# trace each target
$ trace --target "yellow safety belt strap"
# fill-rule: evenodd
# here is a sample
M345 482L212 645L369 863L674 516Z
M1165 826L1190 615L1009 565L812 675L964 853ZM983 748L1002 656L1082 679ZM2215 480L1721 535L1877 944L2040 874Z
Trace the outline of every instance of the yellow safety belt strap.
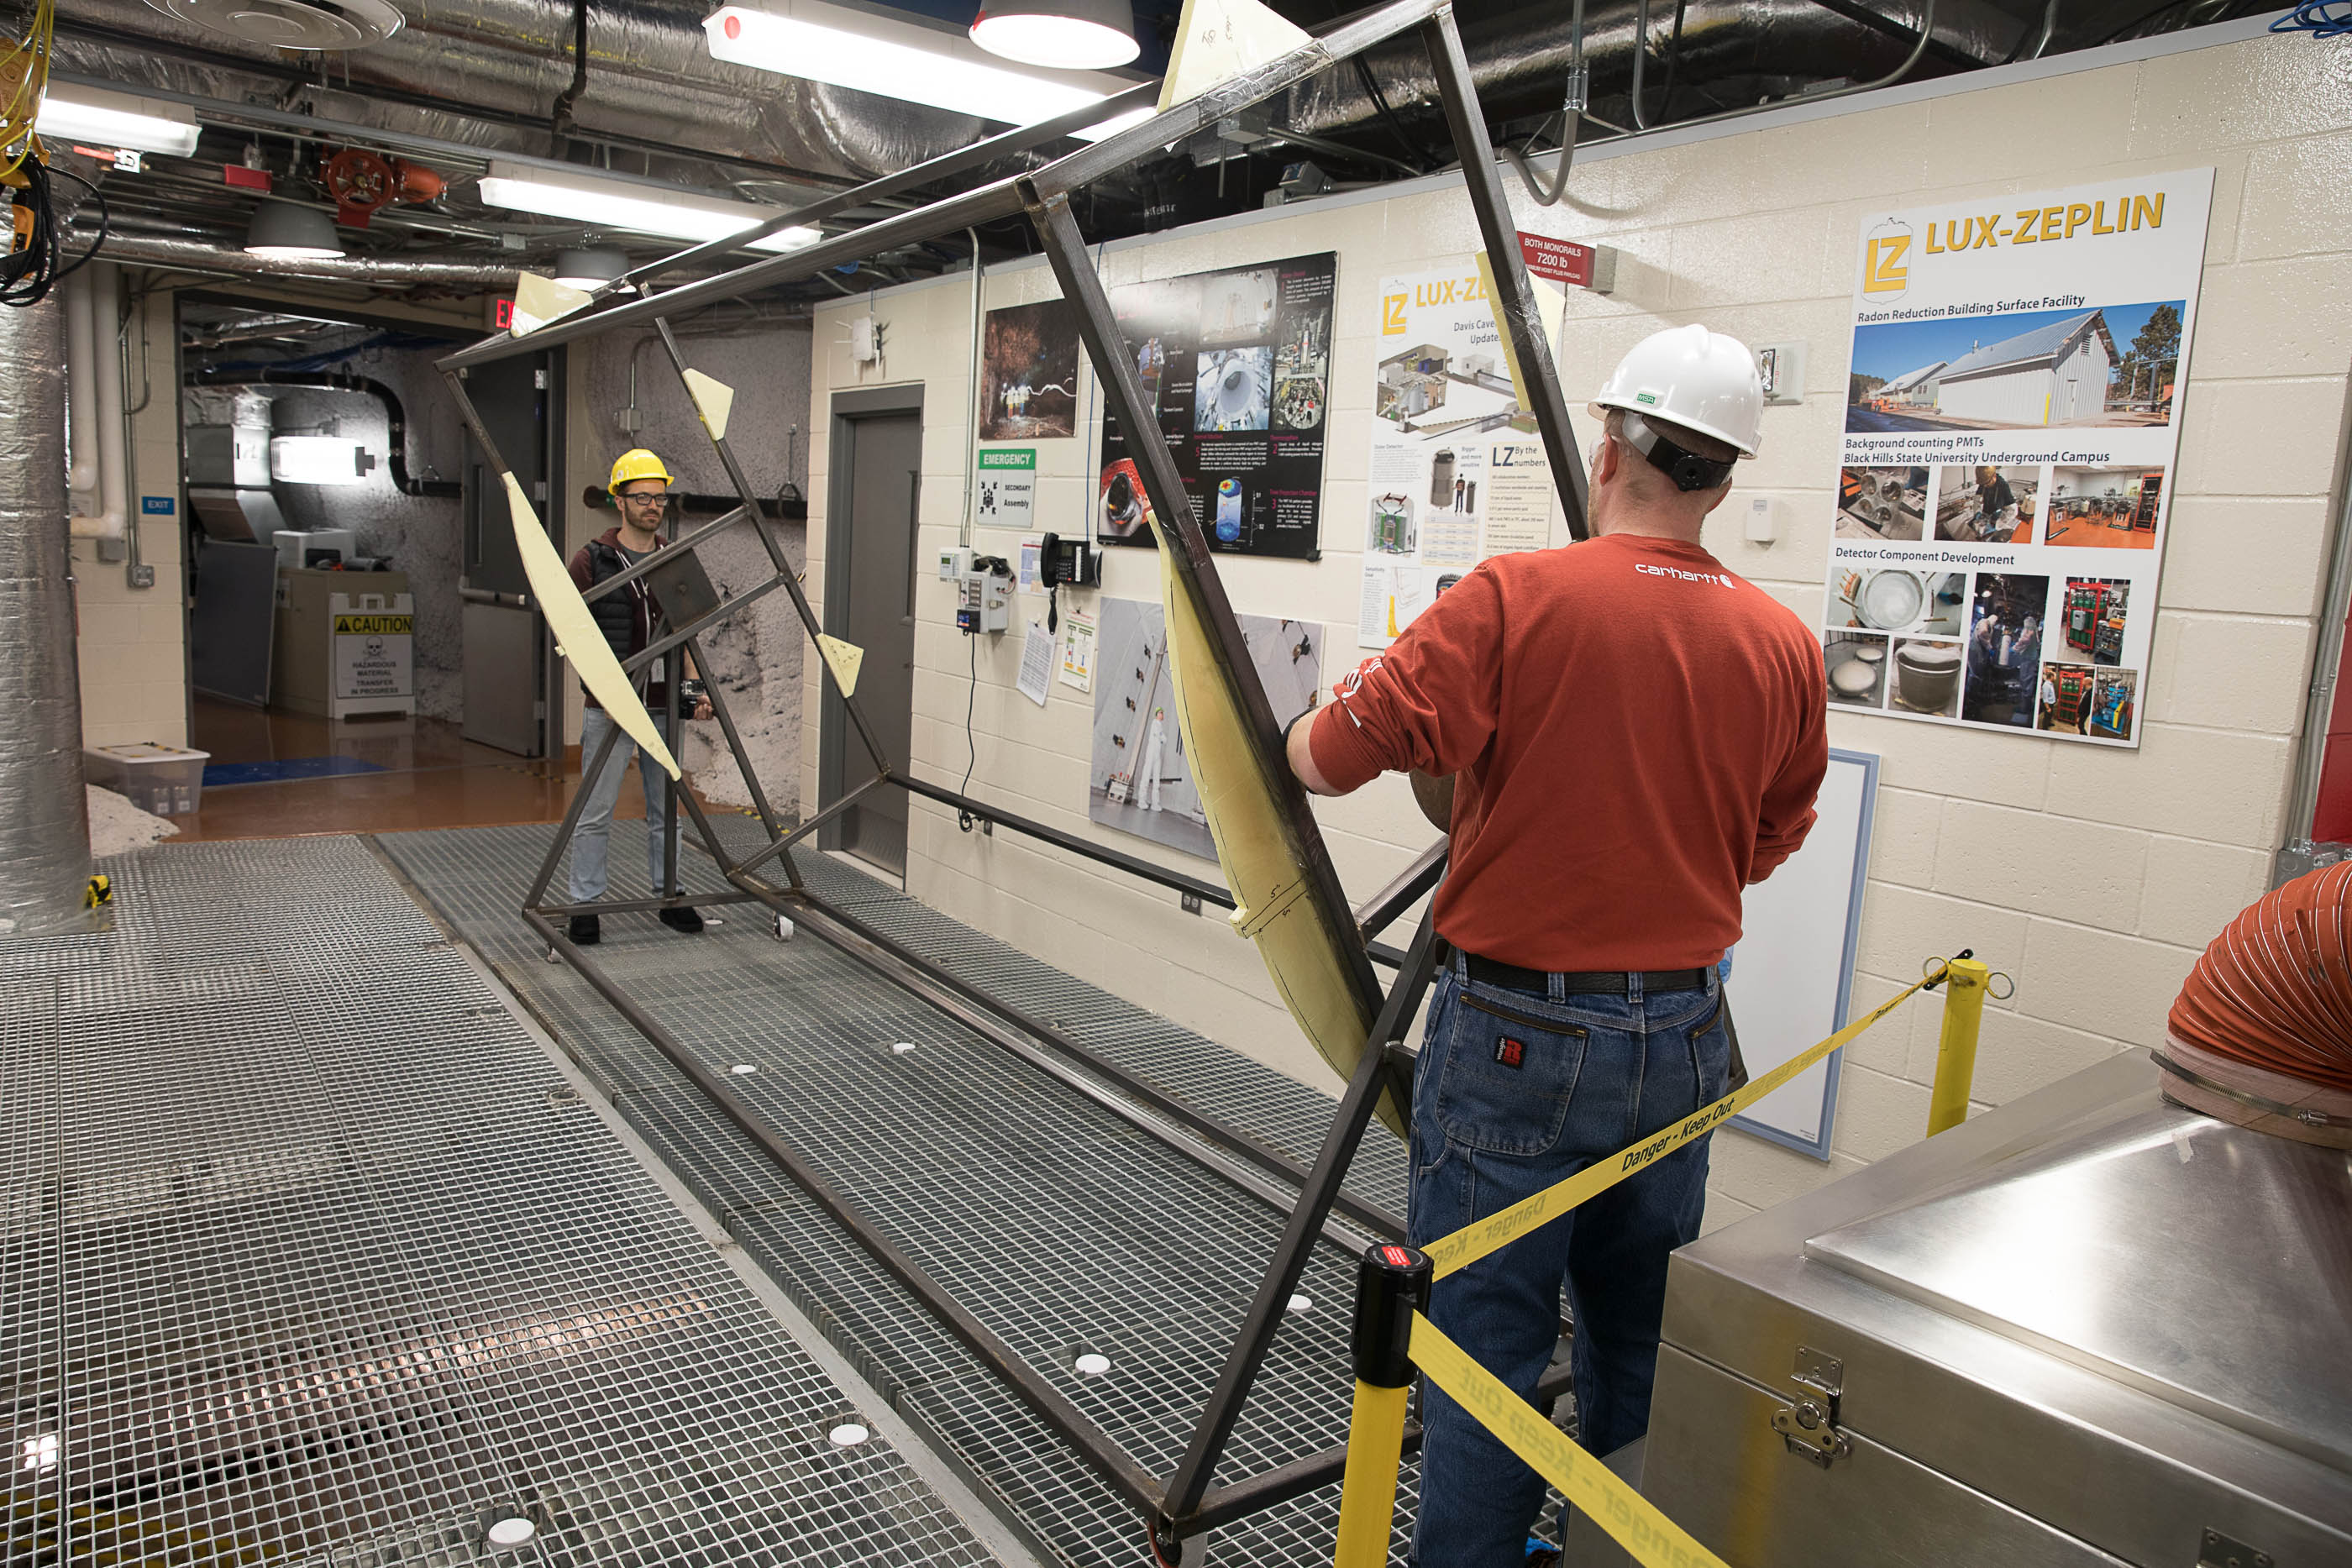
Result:
M1414 1314L1410 1352L1415 1366L1521 1459L1557 1488L1569 1503L1595 1521L1644 1568L1728 1568L1712 1553L1447 1338L1423 1314Z
M1748 1105L1780 1088L1823 1057L1852 1040L1923 988L1945 977L1942 967L1869 1013L1769 1072L1692 1114L1675 1127L1654 1134L1497 1213L1421 1247L1433 1260L1434 1277L1441 1279L1492 1253L1520 1236L1569 1211L1705 1134Z

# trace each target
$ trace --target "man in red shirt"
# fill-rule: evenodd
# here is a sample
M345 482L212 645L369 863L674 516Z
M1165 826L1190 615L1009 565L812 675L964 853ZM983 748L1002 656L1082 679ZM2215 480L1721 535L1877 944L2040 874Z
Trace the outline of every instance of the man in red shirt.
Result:
M1652 336L1627 356L1593 405L1607 429L1592 457L1590 541L1488 559L1434 601L1387 651L1366 660L1287 740L1293 770L1316 793L1346 794L1386 770L1454 777L1449 874L1434 900L1435 926L1450 948L1431 1004L1412 1116L1412 1239L1429 1241L1496 1212L1687 1116L1727 1092L1731 1054L1717 966L1740 933L1742 887L1767 877L1806 837L1827 761L1820 642L1794 613L1727 570L1700 546L1701 521L1727 494L1736 458L1755 453L1763 395L1749 350L1693 325ZM1608 1454L1646 1430L1669 1253L1699 1234L1708 1153L1703 1138L1436 1286L1432 1319L1509 1385L1529 1397L1555 1351L1563 1281L1574 1312L1573 1370L1580 1442ZM1428 1389L1416 1557L1418 1568L1498 1568L1521 1562L1544 1482L1443 1394Z

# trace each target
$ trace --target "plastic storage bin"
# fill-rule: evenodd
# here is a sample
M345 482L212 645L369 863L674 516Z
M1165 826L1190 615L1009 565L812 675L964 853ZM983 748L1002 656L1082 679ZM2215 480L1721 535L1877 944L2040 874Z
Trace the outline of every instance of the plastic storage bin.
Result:
M89 748L84 750L86 781L124 795L133 805L158 816L194 814L199 808L205 766L210 756L207 752L149 743L135 743Z

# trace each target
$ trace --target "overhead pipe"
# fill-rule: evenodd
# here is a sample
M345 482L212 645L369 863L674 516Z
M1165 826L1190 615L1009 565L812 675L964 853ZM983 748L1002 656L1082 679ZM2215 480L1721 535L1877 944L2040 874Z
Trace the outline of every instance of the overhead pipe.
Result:
M186 241L131 235L112 235L106 240L102 253L111 261L181 270L310 279L385 287L446 287L478 289L513 287L520 269L513 265L413 261L374 257L301 258L255 256L243 251Z
M84 901L90 872L71 558L68 528L64 303L55 297L36 306L0 311L0 938L75 928L88 922Z
M127 469L123 409L121 321L116 267L101 260L82 267L74 281L87 280L80 293L84 308L69 313L69 326L79 325L83 336L68 343L68 385L77 404L84 400L80 388L87 387L96 450L98 510L70 517L69 537L120 543L128 531Z

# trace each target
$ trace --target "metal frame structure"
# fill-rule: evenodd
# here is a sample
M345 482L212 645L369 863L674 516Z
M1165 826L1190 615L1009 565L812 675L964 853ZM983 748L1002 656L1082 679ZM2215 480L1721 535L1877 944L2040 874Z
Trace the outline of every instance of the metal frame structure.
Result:
M1280 810L1301 864L1306 894L1330 929L1354 936L1344 956L1373 1029L1312 1169L940 967L815 894L803 882L793 848L874 789L896 787L1201 902L1234 907L1226 889L1086 841L914 777L885 753L854 694L842 692L844 711L874 764L875 773L790 830L780 822L759 784L720 688L707 693L770 841L749 857L731 856L690 791L666 788L729 884L725 894L681 894L675 857L655 898L547 903L548 888L577 828L587 791L575 797L524 899L524 920L722 1113L1148 1521L1155 1553L1175 1563L1188 1539L1339 1479L1344 1449L1305 1456L1241 1482L1216 1487L1213 1475L1317 1240L1360 1251L1363 1235L1402 1238L1402 1220L1342 1188L1345 1174L1384 1091L1409 1108L1412 1058L1402 1042L1438 964L1438 942L1427 916L1404 952L1372 940L1443 877L1442 841L1360 912L1350 912L1306 797L1285 761L1282 737L1178 472L1164 446L1151 442L1137 453L1146 497L1174 535L1168 562L1210 636L1212 655L1244 716L1251 763ZM1287 1218L1286 1229L1180 1466L1165 1481L1152 1475L924 1270L558 927L572 914L668 909L688 904L760 904ZM1449 0L1391 0L1276 60L1037 169L659 294L646 281L657 272L724 255L784 226L829 215L1056 139L1150 99L1147 86L839 194L633 273L634 298L614 292L523 337L488 340L438 361L469 428L500 474L508 470L467 392L470 367L625 328L653 326L681 377L688 370L671 318L982 223L1024 214L1034 227L1104 387L1108 409L1129 430L1154 423L1069 201L1086 184L1391 38L1417 32L1433 68L1496 292L1573 538L1586 538L1586 479ZM669 631L624 665L639 681L676 649L700 662L700 635L772 591L786 591L812 641L824 631L744 471L722 434L706 431L740 505L671 539L669 548L595 586L591 600L663 570L721 531L749 523L766 549L772 575ZM617 730L586 761L583 778L596 778L610 760ZM678 682L667 682L669 734L677 735ZM1375 957L1397 970L1384 992L1373 972Z

